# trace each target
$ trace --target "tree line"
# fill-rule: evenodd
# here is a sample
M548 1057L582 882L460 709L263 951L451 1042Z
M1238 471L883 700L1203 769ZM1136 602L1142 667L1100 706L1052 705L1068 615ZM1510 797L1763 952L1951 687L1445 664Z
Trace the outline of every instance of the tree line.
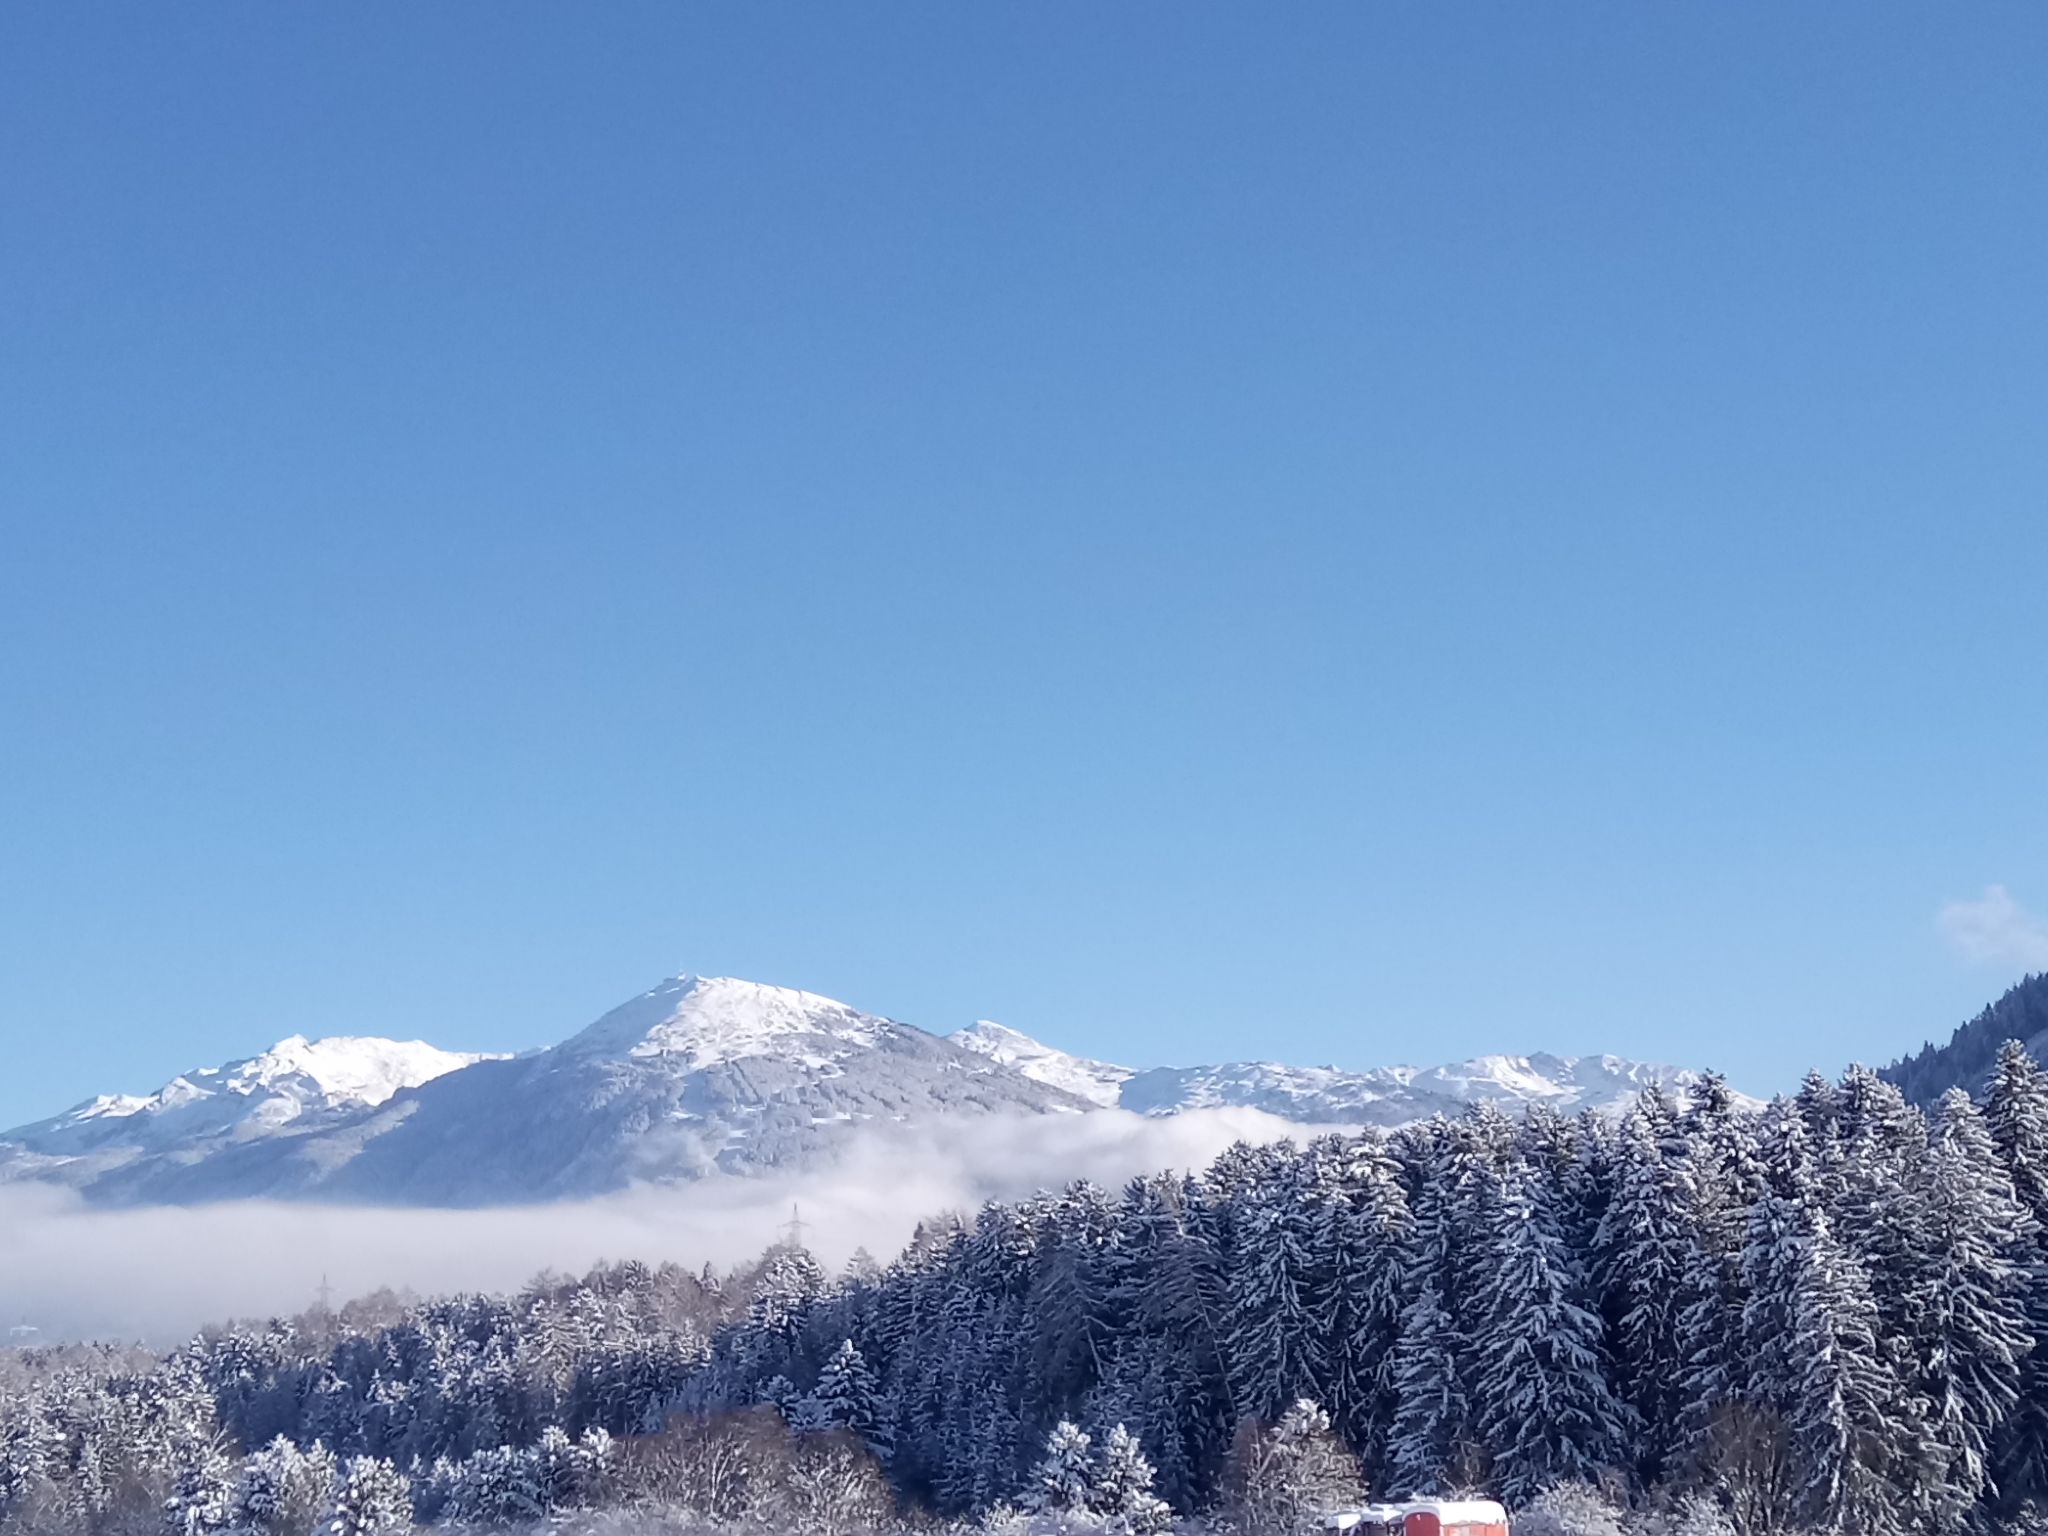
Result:
M159 1361L25 1351L0 1381L0 1531L366 1533L432 1525L486 1530L635 1509L705 1523L835 1532L910 1520L1002 1525L1017 1513L1142 1534L1194 1516L1263 1532L1295 1529L1358 1497L1485 1493L1573 1531L1631 1518L1647 1530L1927 1535L2025 1528L2048 1503L2048 1078L2019 1046L1999 1053L1981 1104L1954 1090L1925 1112L1879 1075L1858 1067L1748 1113L1712 1075L1678 1101L1652 1088L1619 1118L1478 1110L1401 1129L1230 1149L1200 1174L1155 1174L1112 1192L1087 1184L930 1221L887 1267L861 1257L836 1276L794 1244L726 1276L626 1263L503 1297L375 1298L335 1314L211 1330Z

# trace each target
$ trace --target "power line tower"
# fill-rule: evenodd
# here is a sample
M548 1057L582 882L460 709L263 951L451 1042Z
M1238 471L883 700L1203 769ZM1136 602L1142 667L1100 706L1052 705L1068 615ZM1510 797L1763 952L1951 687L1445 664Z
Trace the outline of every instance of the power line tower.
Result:
M784 1246L800 1250L805 1246L803 1239L807 1225L801 1217L798 1206L793 1202L790 1219L780 1229Z
M331 1314L331 1288L327 1274L323 1272L320 1284L316 1291L317 1305L318 1311L324 1315Z

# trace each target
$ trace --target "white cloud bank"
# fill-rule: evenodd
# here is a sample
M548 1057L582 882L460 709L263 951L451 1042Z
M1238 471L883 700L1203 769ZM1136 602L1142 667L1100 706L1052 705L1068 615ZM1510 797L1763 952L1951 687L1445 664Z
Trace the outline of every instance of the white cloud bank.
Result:
M2022 907L2003 884L1992 884L1975 900L1949 901L1937 913L1936 926L1941 934L1957 952L1970 962L2015 967L2030 972L2048 970L2048 920Z
M916 1131L879 1130L860 1138L829 1169L768 1177L715 1177L684 1185L643 1187L580 1203L456 1210L255 1202L117 1210L90 1208L68 1191L35 1184L0 1185L0 1328L26 1320L47 1339L89 1336L174 1340L208 1320L295 1313L311 1303L324 1277L339 1299L389 1285L426 1294L461 1289L509 1290L544 1268L578 1273L600 1258L726 1265L759 1254L800 1206L808 1245L834 1265L863 1245L884 1260L904 1244L921 1218L1086 1177L1112 1189L1136 1173L1203 1167L1234 1140L1268 1141L1313 1131L1255 1110L1218 1108L1154 1120L1115 1110L1062 1119L1055 1137L1040 1116L989 1116L944 1120Z

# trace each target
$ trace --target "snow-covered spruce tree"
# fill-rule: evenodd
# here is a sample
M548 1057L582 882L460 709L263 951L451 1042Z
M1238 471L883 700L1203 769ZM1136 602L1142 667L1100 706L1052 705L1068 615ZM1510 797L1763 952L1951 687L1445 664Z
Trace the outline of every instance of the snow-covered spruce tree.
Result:
M889 1437L879 1409L879 1387L861 1352L851 1338L843 1340L820 1372L816 1388L811 1395L811 1421L820 1427L848 1431L862 1440L879 1455L886 1455Z
M1457 1137L1449 1123L1437 1119L1395 1137L1392 1149L1405 1166L1412 1215L1407 1243L1399 1259L1403 1292L1402 1314L1386 1369L1392 1409L1385 1435L1385 1449L1374 1478L1399 1496L1431 1496L1478 1473L1469 1378L1469 1334L1453 1307L1465 1266L1462 1251L1468 1236L1455 1205L1470 1199L1459 1194L1460 1186L1482 1177L1467 1140Z
M1911 1338L1927 1280L1925 1264L1930 1219L1926 1175L1928 1132L1927 1119L1906 1102L1898 1089L1859 1064L1844 1073L1842 1092L1841 1180L1838 1194L1824 1178L1816 1186L1840 1240L1857 1257L1870 1277L1879 1308L1882 1331L1886 1338Z
M1748 1213L1766 1191L1754 1117L1735 1112L1722 1086L1704 1091L1683 1119L1690 1208L1678 1215L1687 1250L1676 1303L1678 1370L1673 1423L1668 1427L1662 1475L1683 1482L1698 1480L1714 1454L1715 1425L1737 1400L1747 1369L1742 1360L1738 1325L1742 1313L1741 1258L1746 1242Z
M1042 1457L1031 1475L1026 1502L1035 1510L1056 1513L1080 1513L1093 1509L1096 1496L1090 1437L1071 1421L1062 1420L1049 1432Z
M2038 1224L2048 1228L2048 1076L2020 1041L2010 1039L2000 1048L1986 1094L1985 1122L2018 1197Z
M620 1468L618 1445L613 1436L600 1425L592 1425L579 1437L574 1450L575 1482L581 1504L599 1508L613 1501L617 1493Z
M583 1463L577 1445L559 1425L549 1425L528 1452L536 1500L544 1514L579 1507L583 1502Z
M1392 1358L1403 1315L1406 1250L1413 1222L1397 1167L1378 1131L1327 1140L1336 1169L1334 1197L1325 1205L1318 1233L1317 1271L1328 1278L1329 1405L1334 1423L1370 1467L1383 1459L1385 1434L1393 1413Z
M2010 1519L2027 1503L2048 1500L2048 1076L2019 1041L2006 1041L1999 1052L1986 1097L1985 1120L2003 1166L2029 1221L2015 1256L2023 1275L2030 1347L2022 1365L2019 1402L2000 1427L1994 1457L2000 1510Z
M336 1458L322 1445L302 1449L281 1435L243 1460L235 1497L235 1526L256 1536L303 1536L313 1529L317 1517L332 1504L338 1473Z
M1447 1310L1468 1338L1476 1334L1484 1320L1484 1292L1492 1281L1495 1265L1489 1246L1497 1228L1512 1169L1528 1166L1518 1150L1513 1124L1494 1106L1486 1105L1447 1124L1442 1153L1432 1165L1443 1184L1442 1210L1436 1242L1445 1255L1437 1271ZM1465 1353L1468 1391L1477 1388L1477 1362L1469 1349Z
M1316 1176L1315 1165L1300 1157L1289 1161L1275 1180L1257 1183L1240 1195L1230 1285L1235 1304L1225 1333L1231 1392L1239 1415L1256 1419L1273 1419L1300 1395L1320 1396L1326 1389L1330 1370L1331 1316L1329 1310L1331 1279L1318 1262L1325 1250L1318 1233L1335 1193Z
M1765 1161L1773 1188L1753 1211L1743 1265L1746 1301L1742 1333L1750 1377L1743 1395L1753 1433L1782 1437L1782 1454L1764 1462L1748 1444L1743 1445L1756 1464L1791 1469L1785 1487L1768 1492L1780 1519L1874 1536L1905 1530L1908 1516L1889 1481L1905 1455L1890 1416L1899 1410L1906 1394L1884 1355L1868 1277L1858 1259L1836 1237L1825 1212L1819 1208L1802 1118L1794 1113L1773 1114Z
M1221 1335L1230 1306L1213 1224L1214 1203L1201 1180L1163 1175L1137 1183L1127 1195L1122 1263L1116 1279L1121 1310L1135 1332L1124 1350L1135 1359L1125 1366L1133 1425L1154 1461L1162 1495L1181 1510L1205 1502L1227 1452L1232 1414Z
M18 1528L33 1529L36 1522L53 1525L69 1479L69 1439L50 1406L34 1393L15 1398L0 1392L0 1447L0 1532Z
M1135 1437L1122 1423L1113 1426L1104 1440L1095 1477L1095 1510L1131 1536L1157 1536L1172 1525L1171 1509L1154 1491L1154 1470Z
M1510 1501L1521 1501L1558 1482L1591 1479L1620 1460L1630 1439L1631 1415L1607 1385L1601 1320L1585 1303L1588 1286L1527 1166L1518 1163L1510 1168L1486 1250L1491 1269L1479 1301L1480 1330L1474 1342L1477 1377L1476 1423L1480 1439L1492 1458L1492 1483Z
M1608 1182L1609 1149L1605 1132L1607 1121L1598 1115L1565 1118L1547 1105L1537 1103L1524 1112L1516 1129L1515 1150L1552 1192L1552 1200L1568 1242L1576 1252L1589 1250L1605 1212L1605 1191L1596 1186Z
M1799 1114L1806 1132L1808 1145L1815 1150L1841 1137L1844 1114L1842 1088L1817 1071L1809 1071L1804 1076L1792 1102Z
M1449 1486L1470 1458L1467 1452L1471 1408L1464 1394L1456 1330L1442 1304L1435 1279L1426 1278L1416 1296L1408 1303L1392 1354L1391 1371L1395 1408L1387 1439L1385 1481L1393 1494L1425 1498Z
M239 1468L234 1461L210 1444L188 1456L178 1471L172 1493L165 1507L165 1523L176 1536L208 1536L227 1531L234 1521Z
M525 1449L502 1445L474 1453L459 1465L447 1508L456 1520L483 1525L513 1524L540 1519L545 1513L533 1458Z
M1931 1424L1946 1460L1937 1471L1946 1507L1937 1516L1941 1528L1959 1530L1991 1483L1991 1452L2001 1427L2020 1400L2022 1361L2032 1345L2026 1309L2030 1278L2023 1266L2032 1241L2031 1217L2017 1199L1982 1116L1962 1089L1951 1089L1939 1107L1930 1155L1929 1243L1922 1256L1928 1271L1923 1309L1916 1332L1921 1348L1918 1390L1928 1398Z
M1014 1454L1014 1434L1004 1437L1001 1450L992 1410L1009 1396L996 1377L997 1341L975 1325L987 1311L963 1288L957 1306L949 1306L941 1337L934 1340L933 1370L937 1381L919 1386L920 1395L931 1398L927 1429L911 1443L912 1460L928 1466L926 1501L949 1513L967 1513L987 1502L995 1486L990 1464Z
M1039 1262L1027 1303L1037 1344L1033 1362L1052 1410L1072 1414L1099 1382L1106 1367L1117 1329L1110 1273L1111 1253L1116 1237L1114 1212L1100 1188L1079 1180L1046 1207Z
M1655 1482L1674 1448L1688 1381L1685 1306L1697 1282L1700 1236L1690 1222L1699 1212L1690 1164L1667 1146L1671 1133L1662 1134L1640 1106L1626 1117L1615 1146L1615 1189L1595 1239L1609 1317L1615 1320L1612 1348L1617 1392L1633 1411L1640 1435L1629 1459L1639 1479Z
M764 1369L784 1371L788 1355L796 1346L805 1320L826 1287L826 1277L816 1258L799 1246L785 1244L772 1251L757 1280L748 1313L748 1341Z
M1714 1453L1713 1441L1716 1422L1729 1407L1740 1400L1749 1372L1742 1355L1740 1322L1743 1302L1734 1262L1724 1263L1721 1256L1708 1250L1700 1233L1689 1246L1688 1265L1681 1280L1678 1323L1679 1362L1675 1418L1667 1430L1669 1451L1662 1468L1663 1478L1687 1483L1701 1478Z
M342 1469L336 1487L331 1515L326 1530L328 1536L393 1536L413 1529L410 1490L406 1477L392 1463L379 1457L351 1457Z
M407 1470L411 1484L414 1520L417 1525L436 1525L446 1516L452 1518L460 1479L459 1465L445 1456L426 1464L416 1464Z

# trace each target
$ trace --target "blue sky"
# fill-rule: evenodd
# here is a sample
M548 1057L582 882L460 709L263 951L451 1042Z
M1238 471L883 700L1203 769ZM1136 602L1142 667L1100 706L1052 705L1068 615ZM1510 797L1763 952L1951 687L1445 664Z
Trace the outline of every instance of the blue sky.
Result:
M1211 5L446 5L426 7L9 6L0 29L0 1125L304 1032L420 1034L453 1048L541 1044L681 968L797 984L939 1029L988 1015L1063 1045L1140 1063L1260 1054L1355 1065L1549 1048L1719 1064L1757 1091L1942 1033L2048 955L2048 721L2041 600L2048 475L2048 168L2038 91L2048 20L2041 7Z

